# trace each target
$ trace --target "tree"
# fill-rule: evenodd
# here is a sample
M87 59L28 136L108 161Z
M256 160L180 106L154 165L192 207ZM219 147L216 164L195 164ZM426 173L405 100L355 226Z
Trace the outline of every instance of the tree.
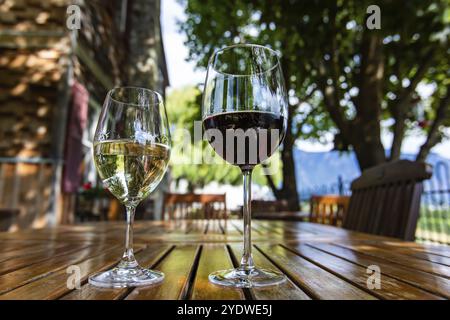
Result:
M250 42L268 45L282 53L281 62L290 96L289 111L289 125L282 152L283 168L283 184L279 190L269 177L268 182L277 198L287 198L296 210L297 192L294 170L293 148L298 138L319 139L327 132L334 134L335 149L354 151L362 170L400 157L402 142L408 133L419 130L428 136L418 155L417 159L425 159L430 149L443 138L442 127L450 117L449 106L449 51L448 46L450 13L446 0L427 1L421 0L398 1L332 0L289 1L281 0L253 0L249 1L233 0L222 2L207 0L188 0L186 8L187 20L179 26L186 33L191 59L197 61L199 67L204 67L214 49L235 43ZM366 25L367 17L374 18L366 8L375 3L381 10L381 29L370 30ZM385 149L380 137L384 129L393 133L392 145ZM418 86L432 88L433 94L425 98L419 94Z
M201 125L201 92L198 88L192 87L186 87L180 89L172 90L168 95L166 101L167 111L170 116L169 121L170 121L173 144L171 159L171 176L177 182L184 180L188 183L188 189L192 192L197 188L201 188L211 182L215 182L233 185L238 185L241 181L241 173L238 168L227 164L220 158L215 153L206 141L199 140L195 142L194 125ZM218 164L198 163L193 163L193 156L197 155L203 156L206 152L210 153ZM264 184L265 180L262 168L257 168L254 173L254 182L261 185ZM278 182L281 178L275 175L273 179ZM186 144L186 138L190 138Z

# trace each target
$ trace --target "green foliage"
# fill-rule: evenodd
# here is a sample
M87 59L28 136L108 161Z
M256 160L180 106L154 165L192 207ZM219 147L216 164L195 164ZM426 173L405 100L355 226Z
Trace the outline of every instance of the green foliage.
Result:
M219 183L237 185L241 183L242 177L239 168L228 164L218 156L215 153L206 141L194 141L194 121L201 121L201 93L199 89L194 87L185 87L185 88L174 90L170 92L166 100L167 110L171 127L172 136L171 175L176 181L185 180L189 183L189 188L192 190L214 181ZM254 170L253 177L253 181L258 184L264 184L263 167L259 166ZM278 154L272 157L274 171L279 172L279 157ZM200 159L205 158L205 154L210 154L213 161L213 164L201 163ZM280 177L275 175L275 182L280 182Z
M193 137L194 121L201 120L201 114L200 101L201 93L199 89L194 87L187 87L175 90L174 90L169 93L166 100L166 107L172 129L179 128L184 128L190 131L190 132Z
M324 0L270 0L232 0L226 1L204 0L181 1L186 4L187 21L179 26L187 36L186 44L190 51L190 59L197 62L199 67L206 67L209 56L218 48L237 43L258 43L272 47L282 53L281 60L290 97L293 133L298 137L324 142L324 133L329 132L336 134L340 132L331 118L325 104L323 91L319 83L334 87L344 121L353 122L358 114L357 105L361 76L361 42L365 27L366 10L369 5L376 4L381 8L381 30L368 31L381 34L383 41L384 78L380 94L382 99L380 114L380 120L394 119L398 116L396 108L403 93L422 65L429 64L420 80L435 87L435 94L423 102L416 89L408 94L411 101L404 120L408 128L423 131L427 130L422 120L432 120L438 103L445 93L450 81L449 47L448 42L450 33L448 0L412 0L404 1L340 0L336 1Z

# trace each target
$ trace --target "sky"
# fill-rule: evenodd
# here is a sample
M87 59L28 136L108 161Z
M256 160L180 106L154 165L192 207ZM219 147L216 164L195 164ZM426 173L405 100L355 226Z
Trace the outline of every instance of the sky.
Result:
M195 70L195 62L187 62L186 59L188 56L188 48L183 44L186 38L178 29L177 20L183 21L185 18L184 10L177 0L162 0L161 14L162 16L162 31L167 63L168 64L169 80L172 88L178 88L189 85L195 85L204 81L206 74L205 70Z
M170 86L169 90L191 85L195 85L203 82L206 74L205 70L200 70L195 68L195 63L186 61L188 54L188 48L184 45L185 37L178 29L177 20L183 21L185 18L184 10L177 0L162 0L161 17L162 15L162 30L165 50L168 67ZM426 138L418 136L405 137L402 148L402 152L407 153L417 153ZM313 143L306 141L300 141L297 146L304 151L316 152L329 151L333 147L332 143L325 144ZM449 140L434 147L431 151L450 159L450 141ZM387 133L382 135L382 141L385 146L390 146L392 139L392 135ZM448 130L448 136L450 136L450 130Z

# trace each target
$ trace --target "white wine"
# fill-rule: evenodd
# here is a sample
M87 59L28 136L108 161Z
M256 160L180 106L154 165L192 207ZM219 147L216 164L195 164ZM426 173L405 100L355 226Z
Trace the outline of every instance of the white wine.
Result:
M109 91L103 105L98 122L94 138L93 153L94 161L99 175L105 186L126 208L125 250L119 263L109 269L90 275L89 283L94 286L105 288L131 288L160 283L164 278L164 273L139 266L134 255L133 244L133 222L136 206L155 189L163 177L168 165L170 154L170 135L168 121L162 97L159 93L145 88L129 87L118 87Z
M163 177L167 167L170 155L170 150L168 146L158 143L143 145L130 140L112 140L98 142L94 144L94 161L100 176L106 188L124 204L136 205L151 192L155 189Z

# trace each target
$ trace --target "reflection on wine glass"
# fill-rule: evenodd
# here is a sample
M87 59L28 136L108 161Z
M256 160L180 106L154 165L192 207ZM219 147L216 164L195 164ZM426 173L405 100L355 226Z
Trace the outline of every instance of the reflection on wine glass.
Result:
M133 232L132 228L136 206L155 189L165 174L170 156L170 136L168 122L162 98L158 93L148 89L131 87L122 87L111 90L106 97L99 119L94 139L93 153L96 167L105 187L126 207L127 224L125 250L121 260L117 266L109 270L92 275L88 282L96 286L112 288L141 286L161 282L164 278L164 273L143 268L139 265L134 256L133 249Z
M229 163L240 167L243 175L244 195L243 217L244 227L244 251L239 267L235 269L223 270L212 273L209 277L211 282L222 285L236 287L257 287L277 284L285 281L285 276L277 271L258 268L254 266L251 250L251 176L253 168L270 157L277 149L283 140L287 125L287 96L280 64L277 53L269 48L257 45L247 45L243 44L224 48L214 53L210 59L205 84L202 115L203 125L210 144L216 152Z

